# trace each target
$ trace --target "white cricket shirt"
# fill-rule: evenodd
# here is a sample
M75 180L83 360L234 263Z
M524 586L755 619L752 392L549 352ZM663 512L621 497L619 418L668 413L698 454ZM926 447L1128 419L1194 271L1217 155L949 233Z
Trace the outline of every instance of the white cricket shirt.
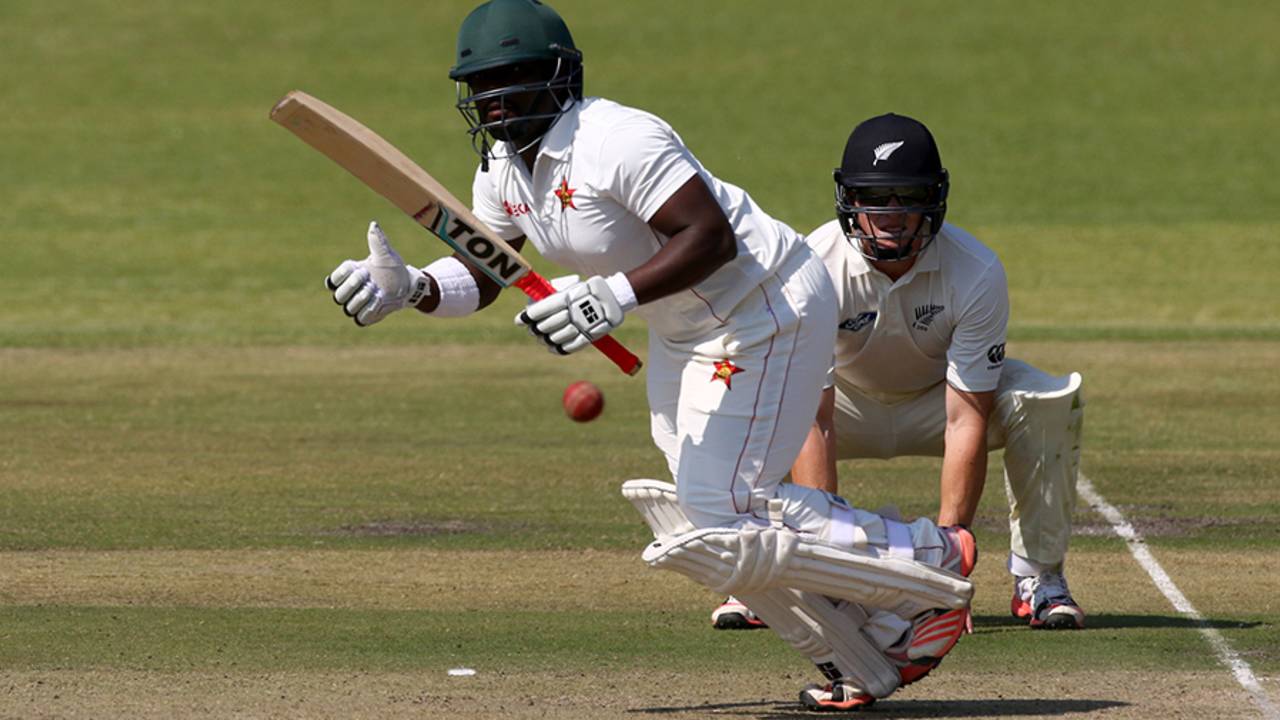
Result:
M689 339L727 323L732 309L766 278L773 274L802 239L794 230L770 217L739 187L717 180L699 163L674 130L657 116L600 98L587 98L564 113L543 139L531 174L518 158L491 159L488 172L477 171L473 185L474 214L506 240L525 235L542 256L585 277L629 271L651 258L668 241L646 223L689 178L700 174L725 213L737 237L738 257L692 288L639 307L636 312L646 318L652 330L671 340ZM507 156L512 150L502 142L494 153Z
M832 275L839 299L839 319L834 366L834 383L845 392L853 390L889 403L912 397L944 380L960 390L975 392L995 390L1003 367L1009 308L1006 274L996 254L967 232L948 223L907 273L896 282L871 266L846 237L836 219L814 230L806 239Z

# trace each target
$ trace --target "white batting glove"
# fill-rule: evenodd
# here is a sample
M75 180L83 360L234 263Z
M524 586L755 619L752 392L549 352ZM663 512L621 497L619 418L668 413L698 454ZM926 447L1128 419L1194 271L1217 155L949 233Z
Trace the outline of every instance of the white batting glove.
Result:
M576 274L567 275L550 278L548 281L555 291L563 291L581 282L580 276ZM526 304L531 304L536 301L531 300Z
M533 336L543 341L551 352L565 355L578 351L608 334L622 324L625 313L637 305L635 295L624 274L619 273L607 278L596 276L572 285L530 305L515 317L516 324L525 326Z
M364 327L378 322L393 312L417 304L426 294L430 286L426 275L419 269L405 264L401 257L392 247L377 222L372 221L367 232L369 255L363 261L345 260L325 278L326 288L332 291L333 299L358 326Z

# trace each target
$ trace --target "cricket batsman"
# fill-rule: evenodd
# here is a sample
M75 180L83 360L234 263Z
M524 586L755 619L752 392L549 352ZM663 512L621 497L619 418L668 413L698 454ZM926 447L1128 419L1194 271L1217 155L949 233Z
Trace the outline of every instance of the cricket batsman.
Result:
M995 253L964 230L944 222L949 179L930 130L912 118L887 113L859 124L849 137L840 167L835 172L837 218L816 229L806 239L822 258L837 288L839 315L833 383L823 391L816 423L792 472L795 483L836 491L836 458L887 458L909 455L942 457L940 525L970 525L983 489L989 449L1004 448L1004 478L1010 509L1011 550L1007 567L1014 577L1011 612L1037 629L1076 629L1084 626L1084 614L1068 589L1064 568L1076 495L1084 401L1078 372L1057 378L1018 360L1004 358L1009 305L1005 272ZM760 624L749 611L733 598L718 610L720 625Z
M819 710L863 706L928 673L955 644L966 620L972 586L966 578L976 554L969 531L918 520L909 524L857 509L824 490L782 483L813 425L834 348L838 304L830 278L820 260L796 232L766 214L742 189L718 179L702 166L671 126L654 115L583 93L583 57L561 16L538 0L490 0L465 17L458 35L456 62L450 71L479 161L472 188L474 214L518 250L528 241L544 256L583 277L521 311L514 321L554 354L572 354L619 327L630 313L644 317L650 329L647 386L653 440L666 457L675 483L631 480L623 489L656 533L643 558L654 567L674 570L720 592L741 594L795 648L814 661L828 682L804 689L800 700ZM343 262L325 279L335 301L362 327L407 306L434 317L464 317L492 303L500 287L453 255L421 267L406 264L375 222L367 230L368 257Z

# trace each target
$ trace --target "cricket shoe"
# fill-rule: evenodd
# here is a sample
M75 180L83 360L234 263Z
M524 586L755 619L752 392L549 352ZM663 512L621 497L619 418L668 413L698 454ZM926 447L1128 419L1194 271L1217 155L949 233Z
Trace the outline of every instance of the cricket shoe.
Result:
M962 635L971 632L970 612L967 607L945 611L932 611L921 615L914 620L909 641L903 649L886 651L886 655L898 666L902 686L921 680L940 664L945 656L953 649Z
M837 681L823 686L811 683L801 691L799 697L801 703L807 710L822 712L845 712L861 710L870 706L877 700L874 696L851 684L841 681Z
M1046 570L1038 576L1022 576L1015 579L1013 595L1011 601L1011 612L1014 617L1029 619L1030 627L1037 629L1083 629L1085 614L1071 596L1064 574Z
M725 630L745 630L767 628L767 624L757 616L744 604L732 596L728 596L713 612L711 616L714 629Z

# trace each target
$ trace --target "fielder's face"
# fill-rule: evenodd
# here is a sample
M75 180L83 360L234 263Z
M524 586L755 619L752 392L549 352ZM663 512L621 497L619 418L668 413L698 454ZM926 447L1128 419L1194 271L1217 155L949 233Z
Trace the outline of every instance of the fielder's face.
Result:
M866 238L864 242L873 243L882 250L886 250L893 254L898 254L906 245L919 246L925 239L918 234L925 216L920 212L900 212L884 211L889 208L904 208L903 202L897 193L891 193L886 196L876 197L874 193L875 188L869 188L871 194L857 193L854 198L854 206L858 208L881 208L878 212L865 212L857 214L857 221ZM919 247L911 247L909 252L918 252ZM910 202L914 206L919 203Z

